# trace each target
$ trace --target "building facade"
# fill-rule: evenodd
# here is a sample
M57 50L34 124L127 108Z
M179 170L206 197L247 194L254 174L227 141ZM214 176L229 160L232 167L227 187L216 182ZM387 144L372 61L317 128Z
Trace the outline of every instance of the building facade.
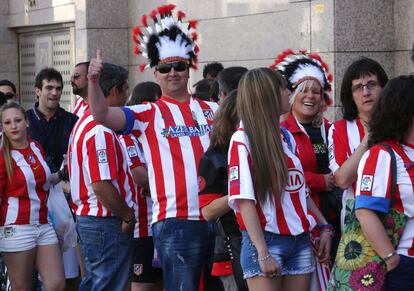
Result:
M352 61L361 56L372 57L382 64L390 77L413 72L414 66L410 59L410 53L414 40L414 1L408 0L206 0L199 1L183 0L170 1L148 0L0 0L0 79L8 78L18 85L22 103L27 107L34 102L34 76L44 66L53 66L61 72L65 82L62 103L69 110L73 104L70 83L70 75L75 64L93 57L98 47L102 50L104 60L124 66L130 70L130 88L140 81L153 80L153 73L149 70L143 73L139 72L138 65L145 61L133 54L131 36L133 27L140 24L141 15L149 12L158 5L174 3L190 17L199 20L199 70L192 73L191 84L201 79L203 64L218 60L225 66L241 65L249 68L269 66L277 54L286 48L303 49L320 54L327 61L334 76L334 89L331 97L339 96L339 86L344 70ZM329 119L335 118L339 104L334 102L335 106L328 111Z

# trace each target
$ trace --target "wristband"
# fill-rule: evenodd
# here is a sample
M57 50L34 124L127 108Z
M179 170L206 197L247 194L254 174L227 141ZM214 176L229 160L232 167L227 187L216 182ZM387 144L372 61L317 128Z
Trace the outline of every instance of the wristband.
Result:
M383 261L386 262L392 258L392 257L397 255L399 254L395 251L394 251L390 253L383 258Z

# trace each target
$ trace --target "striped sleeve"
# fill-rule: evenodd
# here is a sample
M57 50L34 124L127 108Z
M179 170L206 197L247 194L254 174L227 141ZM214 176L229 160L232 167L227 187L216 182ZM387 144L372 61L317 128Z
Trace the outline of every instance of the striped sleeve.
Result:
M376 211L387 213L390 206L390 191L391 183L390 179L391 167L391 158L388 152L381 147L383 146L375 146L365 153L361 159L358 169L358 178L356 186L356 196L355 207L356 209L363 208L370 209Z
M143 157L137 139L131 134L127 135L122 135L119 137L121 145L125 149L128 165L131 169L133 169L140 166L145 166L144 158Z
M86 145L88 156L88 166L90 173L91 183L106 180L113 180L117 179L117 152L116 154L114 135L106 130L102 126L98 126L95 135L94 135L86 141Z
M329 167L333 174L334 173L335 173L346 159L347 158L346 153L346 143L342 141L340 141L340 137L335 127L337 125L335 124L330 127L328 134L328 145L329 163Z
M229 206L236 211L240 211L238 205L237 200L240 199L256 200L254 193L254 189L251 171L251 164L249 161L249 154L246 145L233 139L229 149L228 166L228 180ZM237 135L241 132L236 132Z

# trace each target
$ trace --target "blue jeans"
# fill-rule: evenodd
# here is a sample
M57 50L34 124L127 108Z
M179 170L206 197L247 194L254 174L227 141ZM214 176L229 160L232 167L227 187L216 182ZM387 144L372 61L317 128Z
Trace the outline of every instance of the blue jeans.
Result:
M80 285L79 290L97 291L100 290L116 290L123 291L128 280L130 264L131 264L132 237L132 233L125 233L121 232L121 219L114 217L106 218L102 218L91 216L77 216L77 229L80 241L84 263L85 273Z
M311 273L314 271L315 267L313 252L311 246L309 233L303 233L296 236L282 235L272 233L267 231L263 231L264 238L270 255L277 261L280 266L282 276L289 275L299 275ZM241 262L244 278L247 279L257 276L263 276L259 263L257 250L246 231L242 231L242 235Z
M179 290L192 291L198 291L200 282L200 278L203 266L207 260L208 252L208 226L206 221L195 221L172 218L155 223L152 227L154 244L160 256L163 272L164 287L166 291L175 291Z

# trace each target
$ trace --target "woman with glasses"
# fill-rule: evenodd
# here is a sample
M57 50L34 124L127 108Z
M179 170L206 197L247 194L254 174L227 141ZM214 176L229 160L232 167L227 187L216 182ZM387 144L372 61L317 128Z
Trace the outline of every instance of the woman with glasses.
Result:
M389 81L383 90L370 120L370 136L368 141L370 148L362 157L359 165L355 204L356 214L365 237L375 251L383 260L387 269L386 290L414 290L414 198L413 194L414 184L414 129L413 125L414 117L414 76L401 76ZM403 214L408 219L403 228L401 237L397 246L393 245L395 238L390 239L381 220L382 216L390 212L390 207ZM396 165L396 171L392 174L391 165L391 156L383 144L390 146L395 155ZM396 176L396 195L390 202L391 174ZM401 221L393 222L398 225Z
M27 138L28 119L24 108L13 101L2 106L0 110L0 124L3 130L2 144L0 150L0 251L7 267L12 290L29 290L31 283L31 277L34 265L40 273L45 290L63 290L65 285L62 257L56 234L48 219L48 210L46 204L50 185L60 182L57 172L52 175L46 163L43 150L39 144Z
M368 148L369 130L369 123L374 107L382 89L388 80L387 74L379 63L369 58L360 58L352 63L346 70L341 85L340 100L342 104L343 119L335 122L331 127L328 134L330 168L334 176L335 184L339 187L344 190L342 200L341 223L343 228L346 206L353 205L354 199L355 184L357 177L357 168L362 156Z

